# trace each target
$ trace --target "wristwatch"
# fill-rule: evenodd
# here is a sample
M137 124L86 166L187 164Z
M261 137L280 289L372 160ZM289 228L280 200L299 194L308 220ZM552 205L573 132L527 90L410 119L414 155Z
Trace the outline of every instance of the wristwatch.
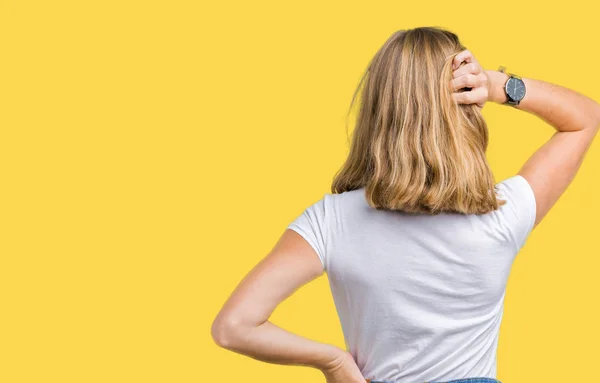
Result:
M526 87L521 77L515 74L505 72L506 67L500 66L498 70L500 72L507 74L509 77L503 87L505 93L507 97L507 101L503 104L506 104L514 106L518 105L525 96L526 92Z

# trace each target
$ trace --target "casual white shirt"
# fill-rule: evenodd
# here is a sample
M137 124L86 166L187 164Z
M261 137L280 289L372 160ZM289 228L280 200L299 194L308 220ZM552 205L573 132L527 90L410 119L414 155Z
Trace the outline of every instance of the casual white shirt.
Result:
M304 210L288 227L298 233L315 249L326 271L348 351L352 354L364 377L376 380L416 382L448 380L472 377L496 377L498 335L502 318L507 279L516 255L523 246L533 227L536 214L535 196L526 179L517 175L496 184L499 196L508 202L497 210L483 215L465 215L454 213L443 213L435 216L410 214L374 209L367 204L364 188L337 194L328 194Z

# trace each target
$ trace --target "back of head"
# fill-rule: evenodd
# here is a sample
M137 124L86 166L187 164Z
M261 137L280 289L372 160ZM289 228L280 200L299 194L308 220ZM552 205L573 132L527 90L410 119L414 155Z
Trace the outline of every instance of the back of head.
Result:
M351 108L360 92L361 100L348 158L333 180L332 193L339 193L365 187L369 204L376 209L397 210L413 213L436 214L442 212L454 212L466 214L482 214L496 209L505 202L497 200L494 188L495 182L485 155L488 143L488 131L486 123L477 105L457 104L451 96L452 62L456 54L466 49L454 33L437 27L421 27L395 32L373 57L354 95Z

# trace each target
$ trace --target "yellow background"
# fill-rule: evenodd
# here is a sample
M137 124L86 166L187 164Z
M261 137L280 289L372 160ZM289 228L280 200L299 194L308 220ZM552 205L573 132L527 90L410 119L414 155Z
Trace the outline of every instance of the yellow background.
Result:
M576 0L551 7L541 0L515 6L500 2L337 2L51 1L2 1L0 7L0 145L1 197L0 222L0 382L324 382L319 370L265 363L217 347L211 339L210 326L219 309L245 273L269 252L289 222L325 193L348 151L344 118L352 93L371 56L395 30L419 26L442 26L454 31L488 70L505 64L510 72L566 85L600 101L600 77L597 69L598 5ZM598 237L600 148L596 142L571 187L538 228L516 260L509 283L499 349L499 379L506 383L595 379L600 338ZM484 110L491 131L489 158L498 181L516 173L528 156L552 135L553 129L532 115L490 103ZM303 336L344 347L344 342L325 275L300 290L276 310L271 321Z

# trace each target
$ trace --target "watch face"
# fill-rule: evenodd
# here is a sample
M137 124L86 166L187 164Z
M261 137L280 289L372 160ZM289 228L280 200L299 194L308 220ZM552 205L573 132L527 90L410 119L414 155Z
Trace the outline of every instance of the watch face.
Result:
M506 84L506 92L513 100L518 101L522 100L525 95L525 86L524 82L520 79L515 78L510 76Z

